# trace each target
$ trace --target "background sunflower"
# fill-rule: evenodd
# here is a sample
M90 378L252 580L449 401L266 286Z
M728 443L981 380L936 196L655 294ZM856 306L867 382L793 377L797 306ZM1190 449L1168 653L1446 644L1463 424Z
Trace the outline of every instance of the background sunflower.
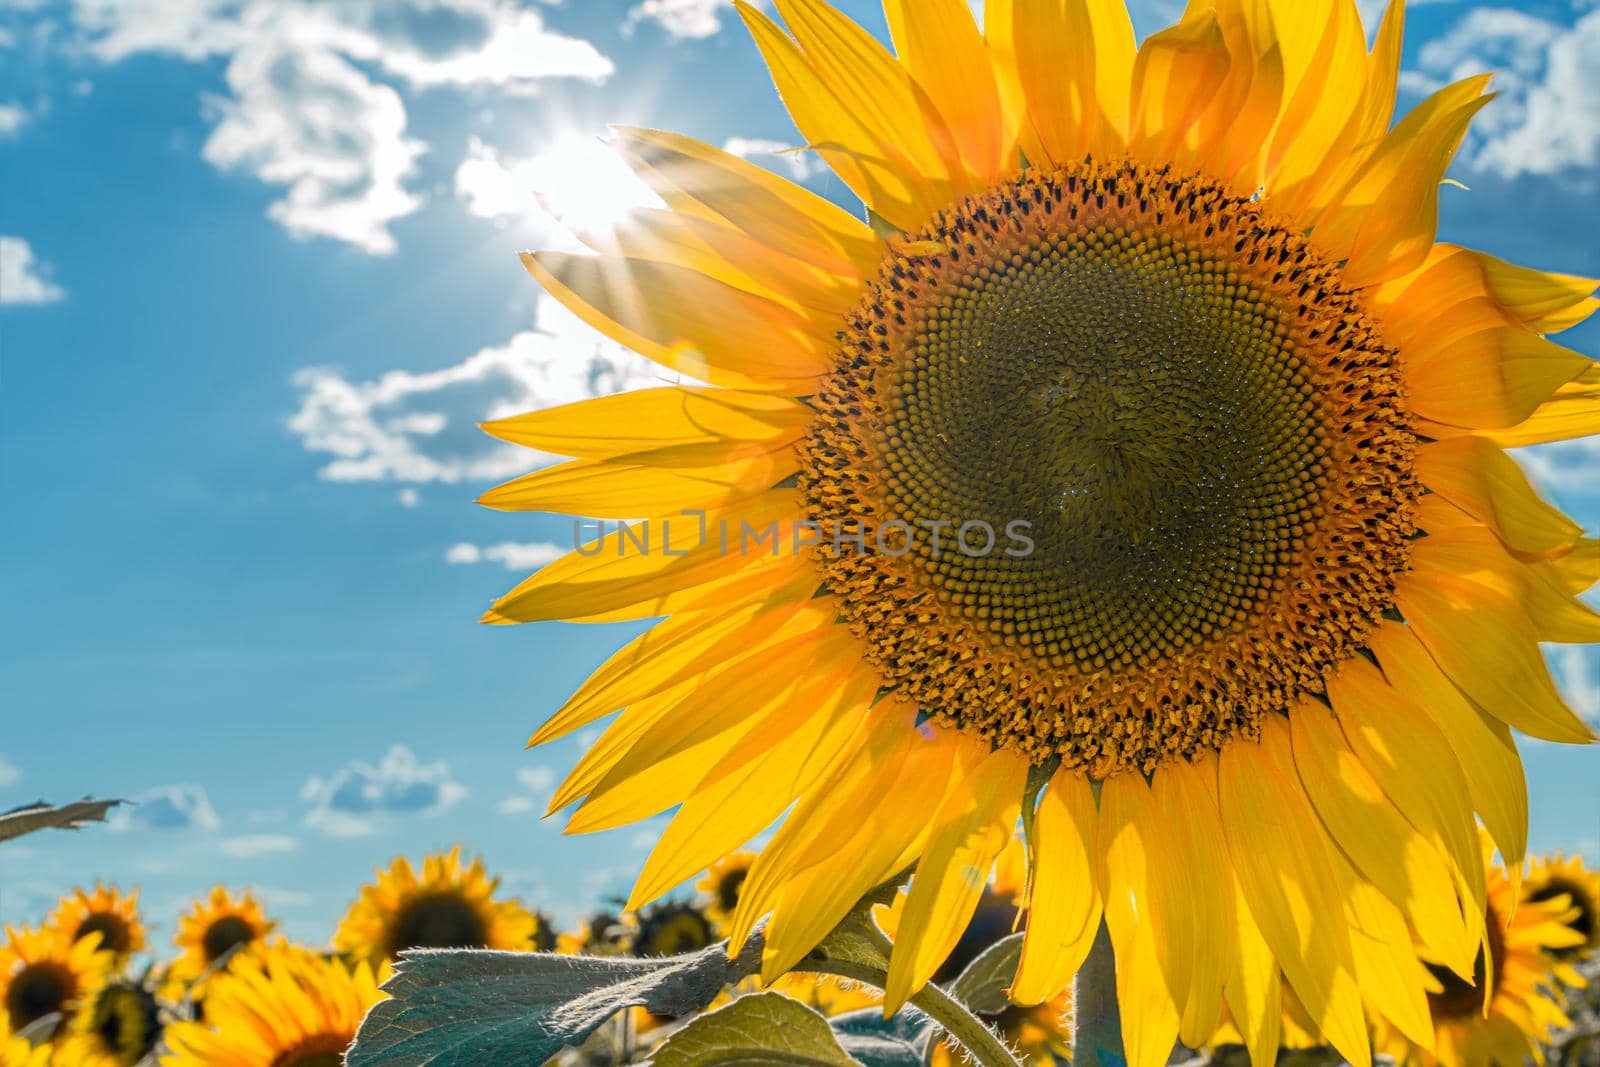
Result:
M114 966L114 956L99 948L96 936L72 941L50 927L20 928L6 925L4 942L0 944L0 1035L11 1035L53 1016L60 1016L52 1034L58 1038L71 1024L82 999Z
M535 917L517 901L496 899L500 878L488 876L479 857L464 865L458 846L447 852L425 855L419 875L407 857L397 857L387 871L377 871L374 883L364 886L339 923L333 939L336 949L379 969L406 949L479 947L513 951L531 949L537 929Z
M185 990L232 953L239 954L261 945L279 924L267 917L257 897L248 890L236 894L219 884L205 897L195 901L179 919L174 941L180 954L171 964L166 977L176 999L181 999L185 992L201 996L201 988Z
M122 961L146 947L146 931L139 912L137 890L125 894L117 887L97 882L92 893L79 888L60 900L47 922L74 940L96 933L100 935L100 946Z

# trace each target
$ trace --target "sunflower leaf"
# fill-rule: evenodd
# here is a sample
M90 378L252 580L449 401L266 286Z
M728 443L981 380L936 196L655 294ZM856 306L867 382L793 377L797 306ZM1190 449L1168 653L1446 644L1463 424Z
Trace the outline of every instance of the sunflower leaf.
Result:
M994 1015L1003 1012L1010 1004L1007 992L1013 981L1020 961L1023 934L1018 933L1006 937L992 945L972 961L950 985L950 994L970 1010L979 1014Z
M868 1067L920 1067L935 1028L926 1015L912 1007L904 1008L888 1019L884 1019L880 1008L869 1007L832 1017L830 1021L846 1051Z
M0 813L0 842L48 828L77 829L85 822L105 822L108 810L124 802L120 800L95 800L87 798L79 801L57 807L42 801Z
M349 1067L511 1067L542 1064L562 1048L580 1043L620 1010L639 1005L656 1014L677 1017L704 1008L725 986L757 972L764 938L757 933L731 961L724 941L694 954L654 959L608 958L478 950L417 950L401 954L394 976L382 987L392 998L375 1005L362 1024L346 1061Z
M759 1065L793 1065L797 1067L853 1067L861 1062L848 1054L822 1014L799 1001L772 991L741 996L726 1006L690 1021L651 1054L652 1067L755 1067Z

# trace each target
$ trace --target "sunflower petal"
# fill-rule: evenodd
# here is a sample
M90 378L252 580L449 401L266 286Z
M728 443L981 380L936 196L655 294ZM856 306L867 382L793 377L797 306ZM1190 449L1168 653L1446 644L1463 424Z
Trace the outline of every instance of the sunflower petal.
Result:
M623 520L643 514L662 514L677 509L714 509L767 490L794 473L798 463L792 454L772 453L733 459L720 465L671 469L605 460L577 460L530 473L487 491L476 501L483 506L503 511L538 511Z
M1121 152L1128 125L1130 85L1136 55L1135 40L1127 9L1122 0L1013 0L1010 7L1010 36L1002 43L1004 52L1014 57L1016 75L1026 103L1025 117L1029 131L1045 158L1062 166L1080 160L1084 155L1111 156Z
M1251 913L1289 981L1330 1042L1356 1067L1372 1067L1343 904L1336 891L1328 838L1295 774L1287 724L1273 717L1263 723L1260 743L1236 741L1222 751L1219 769L1219 798L1226 841Z
M1461 428L1510 429L1529 419L1546 404L1562 395L1562 390L1594 369L1594 362L1576 352L1532 334L1519 327L1490 327L1454 341L1425 355L1412 354L1402 370L1416 411L1430 419Z
M1277 1061L1282 1021L1280 968L1255 920L1236 880L1232 888L1235 896L1233 913L1237 924L1237 931L1220 930L1218 936L1225 938L1237 935L1237 950L1234 957L1234 965L1224 992L1231 1016L1249 1053L1252 1067L1272 1067Z
M1470 703L1437 666L1411 628L1385 620L1370 639L1371 648L1385 674L1398 689L1411 694L1442 731L1464 771L1474 806L1509 866L1520 866L1525 855L1528 830L1527 788L1521 759L1507 726Z
M1466 580L1447 581L1432 575L1426 583L1412 579L1401 582L1395 599L1408 624L1443 672L1475 705L1516 729L1546 740L1582 744L1595 740L1591 729L1568 707L1556 691L1538 647L1531 623L1513 599L1487 586Z
M782 385L799 388L831 369L831 335L793 309L682 266L639 259L586 256L555 252L523 253L523 265L544 289L590 326L652 360L696 379L730 387Z
M914 15L911 0L885 0L884 8L897 52L917 84L921 85L948 128L967 170L982 186L995 182L1010 164L1011 147L1002 127L1000 100L993 67L969 6L962 0L916 0Z
M1036 843L1027 927L1022 954L1011 995L1018 1004L1037 1004L1051 999L1067 986L1088 954L1101 922L1102 903L1095 870L1097 809L1088 780L1073 772L1058 772L1041 797L1035 818Z
M1028 766L1025 759L1001 748L989 753L986 747L971 740L959 750L956 759L970 765L959 789L944 800L933 821L934 829L913 878L896 935L884 996L886 1013L897 1011L914 992L927 983L958 941L977 906L995 859L1011 838L1018 819Z

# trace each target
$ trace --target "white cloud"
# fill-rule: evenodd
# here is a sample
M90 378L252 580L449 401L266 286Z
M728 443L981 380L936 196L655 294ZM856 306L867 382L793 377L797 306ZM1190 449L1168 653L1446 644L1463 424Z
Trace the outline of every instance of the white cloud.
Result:
M116 808L107 819L113 830L124 831L135 828L166 830L215 830L222 825L203 787L191 784L175 784L152 789L134 798L134 803Z
M207 102L218 123L202 152L218 168L244 168L266 183L289 187L268 213L298 237L323 236L345 241L376 255L396 247L388 224L417 210L423 200L406 186L425 145L407 135L407 112L400 93L378 78L396 79L413 90L438 86L487 87L517 95L535 92L546 79L574 77L600 82L612 73L614 65L588 42L546 30L541 14L508 0L343 0L335 5L301 0L73 0L73 19L86 49L108 63L146 52L194 61L227 56L228 97Z
M734 13L732 0L643 0L630 9L623 25L623 33L629 33L642 21L654 21L675 38L707 38L721 31L724 16L730 16Z
M555 780L555 774L551 768L544 766L519 768L516 775L518 789L499 803L496 809L503 814L512 815L542 812L548 805Z
M203 158L222 169L246 168L265 183L288 186L286 196L270 205L268 215L299 237L325 236L349 242L374 255L393 252L396 244L387 224L416 210L422 201L403 186L424 146L405 136L406 110L397 91L375 83L341 55L289 33L267 35L238 49L225 72L233 97L215 104L221 118L202 150Z
M478 422L543 407L660 383L664 371L648 360L604 338L546 295L538 303L538 329L520 332L503 345L485 348L458 364L429 372L391 371L373 380L351 381L332 368L307 368L293 378L302 395L301 406L287 423L307 450L334 457L318 473L325 480L346 482L386 480L411 483L477 481L508 477L545 462L539 454L492 440L477 427Z
M1595 479L1595 471L1600 469L1600 438L1589 437L1520 448L1514 454L1528 471L1534 481L1548 493L1560 495L1593 496L1600 494L1600 480Z
M1591 649L1580 646L1548 646L1546 651L1558 688L1571 707L1591 723L1600 724L1600 661Z
M299 843L296 838L285 834L254 834L231 838L218 842L218 847L226 856L243 859L290 852L295 850Z
M397 499L401 506L408 509L417 507L420 503L420 495L416 489L410 486L400 489L397 495Z
M62 299L66 293L50 279L50 265L36 260L35 254L28 242L21 237L0 235L0 305L46 304Z
M821 164L809 151L795 150L793 146L777 140L740 137L736 136L727 139L722 146L723 151L748 160L767 161L780 167L796 181L803 181L823 170Z
M503 159L499 151L474 137L470 140L466 159L458 166L453 180L456 193L471 214L504 222L522 222L538 228L548 247L551 238L578 252L585 249L570 236L570 230L605 230L637 208L662 206L662 201L627 165L620 156L598 138L566 134L528 158Z
M17 135L30 118L27 109L17 102L0 103L0 140L8 139Z
M1570 27L1511 8L1476 8L1459 20L1449 32L1428 42L1418 52L1417 69L1405 72L1406 87L1424 92L1469 75L1491 70L1497 71L1494 86L1500 95L1476 118L1466 156L1473 167L1509 179L1522 174L1556 175L1593 167L1600 161L1600 83L1592 75L1592 58L1600 49L1600 11L1592 11Z
M326 778L312 777L301 790L301 797L311 808L304 821L332 837L362 836L376 830L375 818L390 814L438 814L454 806L466 793L466 788L451 778L447 762L422 763L407 746L396 745L375 765L353 760Z
M445 554L445 562L454 565L469 565L484 562L498 563L513 571L528 571L535 570L566 554L569 550L559 545L550 543L520 543L506 542L481 547L463 542L452 546Z
M0 753L0 788L6 788L14 785L22 779L22 770Z

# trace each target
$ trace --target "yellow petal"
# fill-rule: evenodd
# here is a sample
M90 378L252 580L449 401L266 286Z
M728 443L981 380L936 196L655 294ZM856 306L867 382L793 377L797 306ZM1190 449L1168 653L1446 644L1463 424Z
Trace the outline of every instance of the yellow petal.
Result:
M1063 771L1054 776L1040 799L1035 818L1035 856L1024 945L1011 996L1019 1004L1037 1004L1051 999L1068 985L1089 951L1101 922L1102 904L1095 872L1097 810L1089 782L1077 772Z
M1150 877L1164 883L1156 897L1189 905L1193 916L1189 932L1193 960L1185 967L1171 970L1172 974L1188 973L1188 990L1173 990L1180 1010L1179 1037L1188 1048L1202 1047L1216 1030L1221 1014L1224 987L1235 966L1234 908L1235 894L1233 874L1225 853L1216 846L1223 838L1216 797L1216 758L1207 755L1195 764L1172 761L1157 770L1152 786L1174 850L1171 858L1155 865ZM1167 952L1183 951L1186 945L1171 943Z
M1554 686L1525 613L1512 598L1489 587L1467 580L1446 581L1435 575L1422 582L1409 574L1400 582L1395 599L1406 620L1439 667L1464 694L1485 711L1518 730L1546 740L1583 744L1594 740L1591 730L1563 701Z
M773 491L729 512L709 517L676 515L634 524L552 562L493 603L492 613L499 618L525 622L558 620L611 620L624 617L645 618L669 613L676 606L671 597L722 577L771 574L776 582L791 563L807 562L791 552L798 504L791 491Z
M1548 272L1513 264L1477 250L1461 249L1462 253L1481 271L1487 289L1502 305L1515 314L1531 329L1541 333L1559 332L1584 320L1600 306L1593 295L1600 284L1596 279Z
M1166 1062L1177 1038L1180 1018L1172 989L1187 990L1192 967L1187 952L1194 931L1191 910L1164 896L1167 885L1155 880L1157 869L1173 859L1169 832L1152 792L1140 775L1128 773L1111 777L1102 784L1097 840L1103 866L1104 910L1116 962L1116 983L1126 1061L1129 1067L1158 1067Z
M1543 554L1569 547L1582 536L1582 527L1540 497L1518 465L1495 445L1475 436L1466 436L1428 443L1417 449L1416 473L1427 486L1491 528L1512 549L1531 554Z
M1411 824L1396 808L1372 774L1351 749L1334 716L1315 701L1303 701L1292 709L1290 719L1295 764L1306 792L1331 837L1362 873L1398 906L1436 956L1469 971L1478 946L1477 936L1464 920L1445 854Z
M1412 1042L1424 1049L1432 1049L1434 1031L1425 990L1429 975L1412 949L1411 936L1401 912L1371 883L1358 876L1344 856L1336 852L1332 854L1340 883L1340 894L1347 902L1353 953L1365 1000L1371 1013L1382 1016L1397 1027ZM1474 944L1466 957L1466 975L1471 975L1471 962L1476 949Z
M1581 644L1600 642L1600 614L1568 590L1561 570L1546 560L1527 562L1515 557L1487 527L1474 524L1441 531L1417 540L1413 549L1413 567L1421 574L1429 573L1448 581L1453 575L1487 585L1516 600L1527 614L1539 641Z
M809 381L827 372L832 364L832 337L797 311L684 267L645 260L538 252L522 254L524 266L552 296L592 327L654 361L693 378L735 388L749 385L789 387L809 391Z
M1214 11L1191 7L1180 23L1148 36L1140 46L1133 66L1129 153L1154 166L1173 156L1198 122L1228 76L1231 66L1226 40Z
M1279 209L1294 215L1305 206L1314 190L1311 179L1320 172L1342 135L1346 140L1355 138L1351 116L1364 91L1366 79L1366 44L1355 5L1337 0L1313 7L1304 0L1277 0L1272 9L1279 25L1302 22L1320 27L1320 36L1301 73L1296 55L1286 55L1291 89L1267 154L1266 184L1269 196Z
M905 73L873 40L834 12L832 18L809 5L797 12L793 3L784 7L783 16L802 41L798 45L769 18L742 0L736 0L737 8L762 53L786 108L809 144L875 212L903 230L916 230L936 208L953 199L943 162L938 159Z
M895 875L906 854L921 850L929 835L928 811L935 809L950 785L955 747L963 740L950 730L929 738L912 731L913 743L902 749L903 758L892 761L864 781L858 790L829 798L838 808L830 818L802 822L796 858L798 867L787 878L775 901L762 962L762 978L767 982L791 968L843 919L866 891ZM779 833L787 831L796 818L792 814Z
M817 676L832 652L855 641L843 627L834 626L762 647L753 654L702 674L690 693L637 737L592 788L565 828L567 833L590 833L640 821L683 802L704 777L707 767L721 759L740 739L768 715L793 715L788 706L798 690Z
M1519 753L1507 727L1466 700L1456 686L1441 672L1411 628L1385 620L1370 639L1370 647L1394 687L1412 696L1441 730L1464 771L1473 804L1509 866L1520 867L1526 851L1528 816L1526 783Z
M1491 99L1481 94L1489 79L1482 75L1445 88L1427 99L1396 125L1346 189L1338 195L1317 221L1314 231L1318 245L1346 254L1343 276L1352 286L1367 286L1421 266L1433 245L1437 224L1438 187L1474 115Z
M1413 408L1427 418L1453 426L1469 428L1508 429L1530 419L1542 406L1561 395L1561 390L1595 366L1589 358L1516 327L1491 327L1463 337L1424 356L1412 353L1402 368Z
M1121 153L1128 126L1130 84L1136 51L1131 23L1123 0L1015 0L1010 6L1009 33L998 46L1014 59L1017 80L1026 103L1026 125L1044 158L1059 165L1075 163L1088 153L1103 158ZM1006 32L997 18L990 39Z
M770 825L821 775L849 756L849 741L868 709L879 682L877 676L865 668L849 675L842 683L827 671L800 698L815 701L815 708L796 700L792 714L769 716L747 733L710 769L661 834L637 880L626 907L634 911L749 841Z
M804 434L813 414L797 402L773 395L732 390L669 387L631 391L559 406L484 423L481 428L496 438L530 448L584 458L614 458L672 448L702 449L702 462L722 462L726 452L755 445L773 449L792 444Z
M1379 670L1364 658L1352 657L1326 679L1327 693L1351 748L1405 817L1449 857L1475 906L1467 914L1474 917L1481 911L1485 893L1479 845L1467 783L1448 741L1429 717L1385 679Z
M1481 435L1503 447L1510 447L1559 441L1600 434L1600 365L1591 361L1578 375L1556 389L1549 399L1538 405L1524 421L1503 430L1490 430Z
M772 453L734 459L719 465L671 469L607 460L577 460L528 474L487 491L476 501L483 506L503 511L542 511L600 518L627 519L643 514L668 513L675 509L714 509L771 488L795 472L799 464L792 454Z
M619 148L646 182L675 210L725 222L740 232L760 235L762 240L792 257L841 277L868 278L875 272L883 254L880 243L865 223L825 199L750 162L680 134L627 127L613 127Z
M1011 164L1012 147L1003 130L999 96L993 66L966 0L916 0L913 11L912 0L886 0L884 6L891 34L902 62L926 93L948 129L967 171L982 185L993 184Z
M1219 801L1226 840L1238 879L1251 913L1293 987L1330 1042L1356 1067L1372 1067L1343 904L1337 891L1328 838L1295 774L1287 724L1276 716L1264 721L1259 744L1237 739L1222 751L1219 769Z
M1265 941L1235 878L1233 889L1235 896L1234 912L1236 930L1218 930L1218 936L1224 938L1236 937L1237 943L1233 969L1225 989L1225 997L1232 1018L1250 1055L1252 1067L1271 1067L1277 1062L1281 1025L1281 978L1277 960Z
M955 757L969 766L958 788L945 798L933 820L933 832L919 861L901 917L884 994L886 1015L898 1010L912 994L928 982L960 938L978 904L996 857L1010 840L1017 822L1028 770L1026 760L1003 749L992 751L970 738Z

